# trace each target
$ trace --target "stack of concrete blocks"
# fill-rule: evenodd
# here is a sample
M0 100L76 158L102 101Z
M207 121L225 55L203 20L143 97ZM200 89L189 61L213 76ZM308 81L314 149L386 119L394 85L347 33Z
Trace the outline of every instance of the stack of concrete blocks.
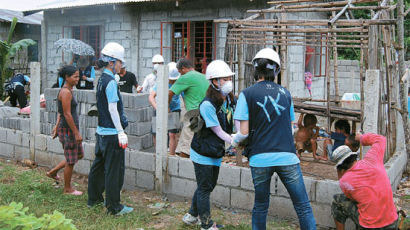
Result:
M125 130L128 135L129 143L128 148L136 150L142 150L152 147L151 122L153 114L153 110L148 101L148 94L133 94L121 93L123 101L125 115L128 119L129 125ZM77 107L77 111L79 115L79 130L85 142L94 142L96 130L98 124L98 120L96 116L88 116L88 112L92 106L96 104L96 94L94 90L73 90L73 95L78 104ZM60 89L46 89L45 93L46 103L46 109L41 109L41 133L47 135L51 135L51 132L56 123L58 110L57 101L57 96Z

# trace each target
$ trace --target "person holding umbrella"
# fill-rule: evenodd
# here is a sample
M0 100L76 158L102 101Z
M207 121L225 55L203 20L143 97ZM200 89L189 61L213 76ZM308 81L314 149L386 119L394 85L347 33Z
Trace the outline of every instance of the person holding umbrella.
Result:
M128 144L128 139L124 129L128 126L128 122L123 110L123 104L121 95L118 89L118 85L115 79L115 74L119 72L124 61L124 49L119 43L111 42L105 45L101 52L101 57L98 63L100 67L104 67L103 72L98 81L96 96L97 98L98 120L98 126L96 132L95 159L90 170L88 184L88 206L91 207L100 203L105 203L108 213L115 215L123 215L132 212L133 208L120 204L120 193L124 182L125 164L125 149ZM105 190L106 197L105 202L102 194Z

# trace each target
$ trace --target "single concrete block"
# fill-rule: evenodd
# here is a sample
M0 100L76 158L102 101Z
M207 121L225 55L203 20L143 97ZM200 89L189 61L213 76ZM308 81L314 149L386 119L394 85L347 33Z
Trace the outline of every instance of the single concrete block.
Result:
M142 136L141 135L142 141L142 149L147 149L152 147L153 145L153 141L152 134L147 134Z
M3 128L0 128L0 142L7 142L7 129Z
M218 180L218 184L224 185L232 187L238 187L240 186L240 182L241 176L240 177L241 172L241 168L235 166L231 166L226 164L222 164L220 168L220 171Z
M231 207L237 208L245 210L250 210L253 208L254 200L254 192L251 192L238 189L233 189L232 187L231 192Z
M51 152L50 151L51 163L50 167L53 167L59 163L64 160L66 160L64 156L65 155L61 155Z
M321 203L327 204L331 204L333 200L333 195L338 194L342 193L338 182L337 181L329 180L321 180L316 182L316 202Z
M14 158L14 145L10 144L2 143L0 143L0 155L5 157L8 158Z
M288 198L276 196L271 195L270 200L269 210L269 214L272 215L287 218L293 218L293 219L297 218L297 216L295 210L294 210L292 201Z
M179 176L182 177L192 179L196 179L195 174L194 168L193 164L191 160L187 158L180 158L179 161ZM222 175L221 173L220 175Z
M96 132L96 128L87 128L86 131L87 129L86 133L87 132L86 134L87 140L96 141L96 135L95 137Z
M35 162L40 166L45 166L50 167L51 165L51 156L48 152L42 151L36 151L35 156Z
M143 170L147 171L154 172L155 168L155 157L153 153L145 153L137 151L130 151L130 167L136 169Z
M195 181L187 179L185 179L177 177L171 177L169 181L167 181L169 182L164 184L164 192L183 197L192 197L197 187L197 185Z
M20 129L24 132L29 133L30 131L30 119L22 119L20 122Z
M9 129L8 131L7 129L7 143L15 145L20 146L22 141L22 133L19 131Z
M39 134L41 135L36 135L35 138L35 148L36 150L45 151L47 150L47 136L43 135Z
M142 144L142 137L135 136L129 135L128 136L128 148L134 150L139 150L143 149Z
M16 146L14 148L14 157L15 159L20 161L24 159L29 159L30 157L30 149L26 147Z
M47 136L47 147L48 151L53 152L59 154L64 154L64 150L62 145L59 141L58 138L52 139L51 136Z
M168 175L174 176L178 176L178 171L179 157L173 156L170 156L163 158L163 170L165 175L167 171L168 173Z
M330 227L335 228L335 225L334 220L331 213L331 206L327 204L319 204L315 202L311 202L311 204L313 212L316 222L317 225L322 226ZM346 226L345 229L357 229L355 228L350 228Z
M95 158L95 143L87 142L83 142L84 158L82 159L89 160L93 161Z
M126 168L125 171L124 181L124 185L123 188L128 189L135 189L137 187L136 178L136 170Z
M218 185L217 185L211 194L210 198L211 202L216 203L225 207L229 207L231 198L230 196L231 194L230 189L231 188Z
M244 189L252 191L254 191L254 186L250 169L248 168L241 168L241 178L240 185L241 183L241 188Z
M304 182L306 190L307 193L310 201L312 202L316 200L316 180L314 178L308 177L304 177Z
M30 145L30 135L27 133L22 133L22 141L21 145L24 147L29 147Z
M137 94L132 97L132 103L130 100L130 105L129 103L130 108L136 108L136 109L149 107L150 105L148 99L149 94Z
M154 187L154 177L153 173L142 171L137 170L137 186L143 188L150 190L152 190Z
M88 160L79 160L75 165L74 169L77 173L85 175L88 175L90 170L91 164L92 163Z
M87 99L87 103L92 104L96 104L96 95L95 91L90 91L89 93L88 91L86 95Z

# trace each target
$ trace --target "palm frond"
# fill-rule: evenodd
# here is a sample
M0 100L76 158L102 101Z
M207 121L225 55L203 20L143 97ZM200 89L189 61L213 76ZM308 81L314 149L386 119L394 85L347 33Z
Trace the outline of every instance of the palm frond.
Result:
M36 43L34 40L30 39L22 39L12 44L10 48L9 54L10 56L14 56L17 52L23 48L27 48L28 46L35 45Z

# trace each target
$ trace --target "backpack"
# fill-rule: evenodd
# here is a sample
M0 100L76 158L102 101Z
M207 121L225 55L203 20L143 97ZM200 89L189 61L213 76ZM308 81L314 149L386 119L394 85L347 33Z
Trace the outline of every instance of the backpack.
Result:
M5 91L9 94L13 94L15 89L14 84L13 82L9 82L7 83L6 83L5 87Z

